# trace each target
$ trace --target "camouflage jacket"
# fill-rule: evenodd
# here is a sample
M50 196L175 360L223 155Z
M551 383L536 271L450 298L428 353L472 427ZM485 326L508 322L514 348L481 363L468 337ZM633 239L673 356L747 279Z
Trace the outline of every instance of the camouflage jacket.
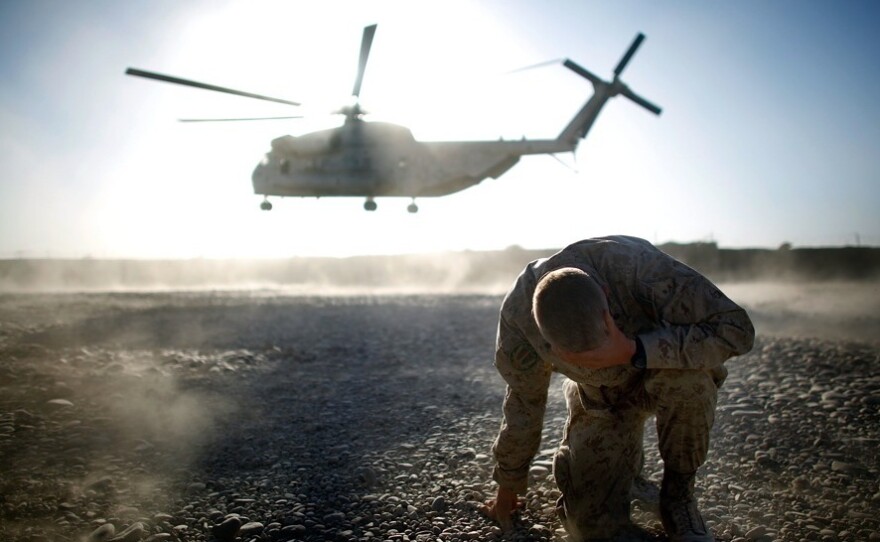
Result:
M569 364L553 355L539 331L531 313L531 300L537 282L547 272L564 267L580 268L593 276L607 292L610 313L623 333L633 339L638 334L645 347L648 369L716 369L731 357L749 352L754 342L754 328L746 312L727 297L707 278L661 251L645 240L623 235L578 241L550 257L530 262L520 275L502 303L496 342L495 366L508 385L503 407L504 420L493 447L496 463L493 478L501 485L521 493L525 491L529 466L540 445L548 389L552 373L556 371L585 386L622 386L640 377L642 371L628 366L591 370Z

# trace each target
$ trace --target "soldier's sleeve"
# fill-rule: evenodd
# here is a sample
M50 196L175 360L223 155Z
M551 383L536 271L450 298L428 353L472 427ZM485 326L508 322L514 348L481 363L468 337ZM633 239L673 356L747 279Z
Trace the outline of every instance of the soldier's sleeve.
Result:
M694 270L668 256L664 255L655 260L648 280L640 281L641 295L649 300L659 322L659 328L639 335L645 347L648 368L706 369L718 366L731 357L748 352L753 347L755 333L753 325L746 311L727 297L709 280Z
M529 466L540 445L549 384L552 373L552 366L538 355L526 339L502 317L499 322L496 344L495 366L508 385L503 405L503 417L502 424L492 449L496 462L493 478L501 486L523 494L526 490Z

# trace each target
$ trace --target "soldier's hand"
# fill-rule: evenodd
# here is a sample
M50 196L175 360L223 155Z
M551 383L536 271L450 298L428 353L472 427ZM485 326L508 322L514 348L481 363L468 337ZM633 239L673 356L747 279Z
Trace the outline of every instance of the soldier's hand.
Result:
M516 492L499 486L495 499L491 500L480 508L481 512L491 519L497 521L500 525L503 531L508 532L513 529L512 513L522 505L517 496Z
M554 353L562 359L575 365L590 369L601 369L616 366L629 364L636 350L636 344L634 340L627 337L617 326L610 314L606 310L605 315L606 327L608 334L604 343L596 349L576 353L560 351L554 349Z

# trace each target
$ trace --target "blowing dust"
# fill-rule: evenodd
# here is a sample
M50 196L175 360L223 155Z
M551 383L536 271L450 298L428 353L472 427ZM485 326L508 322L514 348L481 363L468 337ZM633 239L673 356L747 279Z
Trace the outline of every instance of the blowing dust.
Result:
M798 337L813 337L832 340L844 340L874 343L880 342L880 281L779 282L752 282L720 283L719 287L732 299L747 309L754 322L759 335Z
M239 411L236 404L222 393L223 376L239 371L241 354L215 350L204 344L160 346L169 335L161 321L149 316L126 327L112 296L34 296L0 299L0 330L0 434L0 504L7 503L0 538L24 538L31 529L62 533L68 526L88 521L94 528L115 517L132 522L150 510L163 510L192 485L192 470L205 450L216 438L218 421ZM193 338L201 336L196 328L190 328ZM42 518L48 515L54 518L44 526Z

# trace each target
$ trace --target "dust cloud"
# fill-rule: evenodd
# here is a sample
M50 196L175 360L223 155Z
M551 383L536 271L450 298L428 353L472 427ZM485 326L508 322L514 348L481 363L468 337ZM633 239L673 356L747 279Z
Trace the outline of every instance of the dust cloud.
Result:
M0 260L0 293L44 292L135 291L279 290L303 295L394 293L504 293L525 265L532 260L552 255L558 249L528 249L512 246L504 250L331 258L240 259L144 260ZM801 286L810 283L841 283L833 288L838 292L847 282L862 285L880 282L880 247L796 248L785 246L777 250L759 249L721 249L715 243L667 244L658 247L719 283L771 282ZM819 292L825 302L825 292L807 287L808 292ZM802 299L796 294L789 292L784 295Z
M115 352L111 364L105 367L103 377L96 382L82 386L82 391L94 395L98 408L112 414L111 420L118 437L135 443L142 449L157 445L169 448L173 453L175 462L186 461L214 437L216 418L234 413L236 408L230 399L217 396L189 384L178 377L182 365L203 363L206 356L183 351L139 352Z
M369 256L342 258L295 258L268 260L206 259L157 261L135 260L0 260L0 294L10 293L6 302L13 302L14 294L70 294L94 292L141 293L146 301L149 293L177 293L182 301L186 296L209 293L271 298L279 296L318 296L452 294L504 295L526 263L553 254L556 249L534 250L513 246L501 251L469 251L429 254ZM668 244L659 247L714 280L728 295L748 308L762 333L873 341L877 340L880 297L880 248L854 247L807 249L719 249L714 243ZM118 322L104 322L105 328L80 330L100 337L114 333L122 342L139 343L143 329L129 327L123 331ZM201 330L185 325L190 344ZM85 296L78 305L85 313L94 309ZM185 332L165 329L163 337Z
M747 309L754 322L759 335L798 337L813 337L832 340L846 340L873 343L880 343L880 281L775 282L759 281L753 282L719 283L719 287L732 299Z
M243 351L216 348L206 343L198 325L168 325L153 308L155 303L134 295L121 299L110 294L76 295L0 295L0 456L0 503L18 503L4 511L4 526L0 534L26 538L28 530L63 530L67 524L90 520L95 526L113 518L128 518L127 523L152 515L147 511L163 510L196 484L193 468L218 436L219 423L240 412L239 402L230 398L225 386L241 373L259 366L264 356ZM41 517L58 510L65 515L44 526Z
M180 260L158 261L132 260L0 260L0 292L19 293L61 292L200 291L214 290L283 291L293 294L322 295L371 293L432 293L503 292L526 263L532 259L548 255L554 251L528 251L516 248L502 251L332 258L298 258L271 260Z

